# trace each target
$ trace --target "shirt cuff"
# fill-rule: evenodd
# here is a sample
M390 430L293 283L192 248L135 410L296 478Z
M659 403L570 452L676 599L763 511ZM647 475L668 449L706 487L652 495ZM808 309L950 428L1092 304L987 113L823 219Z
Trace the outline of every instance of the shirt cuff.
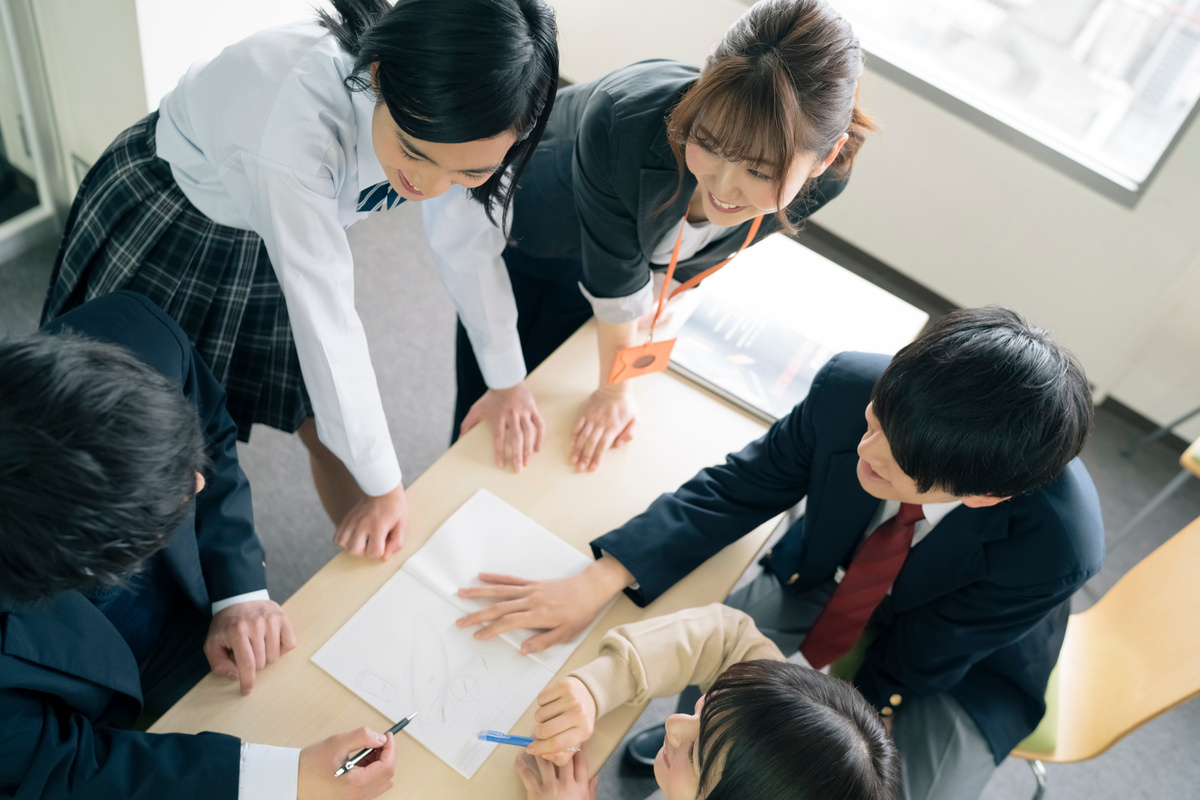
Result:
M380 496L392 491L401 484L402 476L394 451L390 451L385 455L371 462L350 468L351 473L364 493L370 496Z
M300 749L279 747L248 743L243 743L241 747L238 792L238 800L296 800L298 788L298 770Z
M526 376L526 367L519 339L515 339L512 344L498 350L481 355L477 353L477 360L486 385L491 389L507 389L519 384Z
M654 281L649 279L642 288L633 294L624 297L602 298L593 295L579 282L579 288L591 305L596 319L607 324L621 324L635 321L653 309L655 301L653 289Z
M211 612L212 616L216 616L219 612L231 606L246 602L263 600L264 601L270 601L268 590L264 589L241 594L212 603L211 608Z

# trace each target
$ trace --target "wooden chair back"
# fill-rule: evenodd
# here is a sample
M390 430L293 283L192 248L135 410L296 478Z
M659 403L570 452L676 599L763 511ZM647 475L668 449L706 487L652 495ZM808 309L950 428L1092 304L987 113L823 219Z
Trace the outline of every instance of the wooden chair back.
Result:
M1087 611L1071 616L1057 668L1057 714L1047 716L1058 724L1051 751L1025 749L1034 736L1012 752L1019 757L1054 762L1081 761L1100 755L1123 737L1150 720L1200 694L1200 525L1198 518L1131 569L1100 601Z

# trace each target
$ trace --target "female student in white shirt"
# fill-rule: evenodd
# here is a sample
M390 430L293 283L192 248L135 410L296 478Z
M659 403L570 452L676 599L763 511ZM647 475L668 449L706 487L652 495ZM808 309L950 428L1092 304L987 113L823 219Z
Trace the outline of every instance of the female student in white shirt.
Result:
M318 492L336 526L335 541L351 553L385 558L402 546L407 510L399 465L389 434L362 326L354 306L354 268L344 228L371 212L418 200L439 268L468 331L490 388L479 407L498 432L498 464L507 445L517 470L541 444L542 420L526 387L510 282L502 266L470 258L447 261L445 252L472 246L459 232L459 213L499 222L509 212L510 194L504 173L520 176L548 121L557 82L558 58L553 12L541 0L364 0L332 0L339 19L320 11L318 19L264 30L191 67L159 109L120 135L84 179L71 211L43 313L46 321L100 294L125 288L145 294L177 320L227 391L228 407L245 442L255 422L298 434L308 449Z
M496 259L502 251L518 303L520 334L527 366L532 369L593 314L599 339L600 385L585 402L574 426L570 463L580 470L596 469L607 449L632 437L637 411L629 381L610 379L620 351L647 340L638 323L652 315L677 237L681 236L675 279L683 283L722 262L742 245L778 231L791 232L844 189L857 151L874 125L855 102L863 54L850 24L823 0L761 0L743 14L714 48L702 69L672 61L652 60L624 67L599 80L560 89L549 125L514 198L510 247L498 231L488 233ZM458 417L466 431L481 418L472 406L488 387L469 346L469 329L460 328L457 347Z

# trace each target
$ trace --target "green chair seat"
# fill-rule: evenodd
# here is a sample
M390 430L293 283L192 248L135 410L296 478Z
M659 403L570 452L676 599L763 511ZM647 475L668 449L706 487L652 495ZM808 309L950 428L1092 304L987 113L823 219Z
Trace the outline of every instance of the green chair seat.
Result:
M1059 669L1056 665L1050 676L1045 697L1046 711L1041 721L1032 733L1018 745L1016 749L1036 754L1051 754L1056 750L1059 712Z

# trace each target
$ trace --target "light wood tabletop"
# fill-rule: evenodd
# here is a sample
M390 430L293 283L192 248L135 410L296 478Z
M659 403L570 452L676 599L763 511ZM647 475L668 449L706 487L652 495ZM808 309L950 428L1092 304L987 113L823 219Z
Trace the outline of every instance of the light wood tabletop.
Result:
M577 474L567 464L571 428L579 407L596 385L599 371L594 323L588 323L529 377L548 429L543 449L520 475L495 468L490 432L480 426L459 441L407 489L411 515L404 550L386 563L338 555L284 604L298 635L298 647L258 675L252 695L241 698L237 683L209 675L150 728L155 733L217 731L240 736L244 741L298 747L365 724L382 731L392 723L311 662L310 656L370 598L460 505L484 487L583 552L591 554L587 543L645 509L660 493L672 491L699 469L717 462L762 434L764 424L667 372L636 379L634 392L640 409L634 441L608 453L597 472ZM722 600L760 550L773 526L772 521L720 552L644 610L622 596L566 663L559 677L596 656L601 635L614 625ZM526 796L511 762L517 749L499 746L469 782L403 732L397 738L396 784L387 797L501 800ZM593 771L598 769L643 709L627 705L602 718L586 748ZM512 730L524 733L532 731L532 706Z

